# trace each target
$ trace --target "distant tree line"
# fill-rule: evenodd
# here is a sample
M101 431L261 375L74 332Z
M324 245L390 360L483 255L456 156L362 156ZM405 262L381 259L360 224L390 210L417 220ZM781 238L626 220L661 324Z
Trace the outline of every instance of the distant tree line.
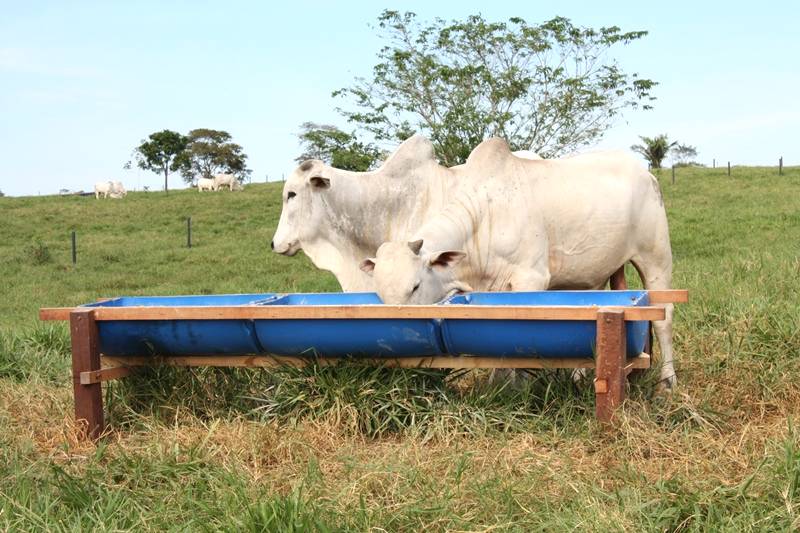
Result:
M247 156L240 145L232 142L232 136L226 131L202 128L192 130L186 135L169 130L152 133L134 149L134 157L139 168L164 175L164 190L168 191L168 181L170 172L179 172L186 183L192 184L200 177L210 178L219 173L232 174L241 182L252 172L246 165ZM126 167L130 168L131 163L127 162Z

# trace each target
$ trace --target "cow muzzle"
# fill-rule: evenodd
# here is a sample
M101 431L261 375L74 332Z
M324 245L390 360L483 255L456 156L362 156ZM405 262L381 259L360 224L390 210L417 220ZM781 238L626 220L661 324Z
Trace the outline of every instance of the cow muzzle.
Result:
M283 243L276 244L274 240L270 244L271 248L274 252L282 255L291 256L295 255L301 248L299 242L295 241L287 244L281 244Z

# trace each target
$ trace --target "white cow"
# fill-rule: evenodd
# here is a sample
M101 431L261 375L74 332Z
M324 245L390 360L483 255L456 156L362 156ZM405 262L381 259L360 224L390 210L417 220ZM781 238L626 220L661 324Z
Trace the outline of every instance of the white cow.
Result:
M458 226L480 228L472 240L491 235L492 239L470 255L470 263L490 260L486 252L500 246L501 257L522 243L519 219L545 221L542 205L552 204L565 212L567 225L585 224L579 240L564 240L561 226L548 217L547 234L535 231L526 236L525 245L532 242L541 260L524 275L508 279L514 289L600 287L626 260L633 260L645 279L647 288L669 288L671 264L665 217L661 235L650 235L651 253L646 257L629 255L624 248L631 231L631 220L611 219L607 222L568 215L574 204L595 205L612 196L612 202L624 204L625 212L648 216L645 210L632 208L636 195L647 194L641 201L650 204L652 198L657 198L654 217L664 217L657 182L627 155L599 154L560 160L527 160L510 156L504 141L492 140L476 148L467 164L448 169L437 164L431 142L415 135L403 143L376 171L361 173L338 170L317 161L304 161L287 180L283 192L283 210L271 245L276 252L291 255L302 249L318 267L333 272L344 291L375 290L375 281L358 267L362 258L374 256L379 246L386 241L406 241L433 219L442 225L450 215ZM666 321L655 324L665 363L662 376L672 384L671 328L672 306L668 306ZM561 181L560 172L583 176L582 180L567 179L564 185L552 189L548 187ZM465 252L457 246L434 249L426 246L427 251ZM478 289L484 286L470 279L455 280ZM603 257L602 247L610 243L618 246ZM490 217L472 219L486 214L486 206L491 204ZM493 286L508 289L501 279ZM662 261L649 261L656 253L662 257ZM455 205L462 203L460 214Z
M239 183L235 176L230 174L218 174L213 177L214 185L214 190L218 190L222 187L227 187L231 191L235 190L239 187Z
M199 178L197 183L197 187L199 192L206 191L212 191L216 190L214 180L209 178Z
M647 289L667 289L671 287L672 261L666 212L657 180L630 156L620 152L602 152L557 160L523 161L512 156L504 140L491 139L478 145L459 172L463 177L447 205L418 228L408 240L383 243L374 258L363 261L362 269L375 277L377 291L386 304L433 303L455 292L472 290L491 291L601 288L621 264L633 262ZM666 320L653 323L663 356L661 375L663 385L672 386L675 380L672 358L672 325L673 305L666 305Z
M110 181L98 182L94 184L94 191L96 199L99 199L101 195L105 198L111 197L114 198L122 198L127 194L122 183L118 181L114 182Z
M126 196L127 192L122 182L118 181L112 181L112 190L110 194L112 198L122 198Z
M408 239L411 233L443 207L451 193L458 187L457 173L464 165L448 169L437 163L432 142L419 135L415 135L403 142L378 170L367 172L351 172L333 168L317 160L304 161L287 179L283 191L283 207L278 226L271 244L275 252L290 256L302 249L317 267L333 273L344 291L371 291L375 289L374 280L359 269L361 259L374 255L380 245L387 240ZM519 157L541 159L535 152L515 152Z

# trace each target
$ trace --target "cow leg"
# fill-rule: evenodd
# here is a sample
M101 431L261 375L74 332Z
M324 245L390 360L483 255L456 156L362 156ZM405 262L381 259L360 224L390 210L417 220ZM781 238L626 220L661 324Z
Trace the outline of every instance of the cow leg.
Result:
M666 392L672 389L677 382L673 362L673 336L672 327L674 307L672 303L660 305L665 308L665 320L651 322L659 345L661 354L660 384L659 382L658 392ZM646 289L651 290L670 289L672 269L671 256L663 258L637 256L631 260L638 272Z
M627 290L628 288L627 283L625 277L625 264L623 264L618 270L613 273L609 281L610 289L613 290Z

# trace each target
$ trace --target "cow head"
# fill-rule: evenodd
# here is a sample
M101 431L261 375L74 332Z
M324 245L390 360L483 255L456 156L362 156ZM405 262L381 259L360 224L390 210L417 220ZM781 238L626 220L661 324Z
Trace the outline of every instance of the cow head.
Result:
M311 242L317 239L323 230L322 223L325 208L323 196L330 187L329 167L317 160L309 160L302 163L287 179L284 186L282 199L283 203L280 219L271 244L272 249L277 253L291 256L301 249L304 242Z
M467 255L462 251L441 251L429 253L421 253L423 240L408 242L389 242L382 244L378 250L375 258L365 259L361 264L361 269L374 277L377 293L385 304L433 304L457 292L472 290L467 284L457 280L454 267Z

